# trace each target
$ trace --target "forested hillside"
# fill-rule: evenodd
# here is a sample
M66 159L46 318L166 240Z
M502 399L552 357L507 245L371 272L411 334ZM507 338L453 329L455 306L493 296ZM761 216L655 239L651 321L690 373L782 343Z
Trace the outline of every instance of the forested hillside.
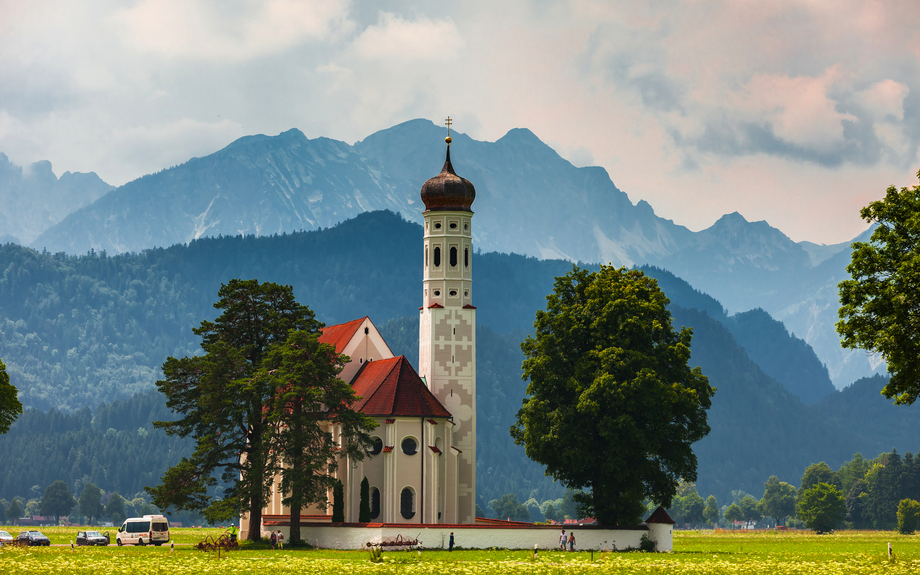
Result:
M67 414L53 409L47 412L27 408L7 434L0 435L0 461L16 463L0 466L0 500L28 494L34 484L42 489L58 479L65 481L73 493L79 494L84 484L92 483L107 491L116 491L124 496L131 496L142 491L144 486L156 484L163 471L191 452L194 447L192 440L169 437L161 430L153 428L152 421L173 419L171 411L166 408L164 399L156 390L138 394L129 399L102 404L93 411L86 407Z
M105 467L112 477L98 480L101 488L111 490L136 476L131 457L106 459L102 454L116 440L128 454L130 441L151 452L149 484L153 484L175 450L156 455L163 445L136 431L150 420L123 429L109 424L88 432L89 411L66 413L151 390L165 357L198 353L198 341L191 328L217 315L212 306L221 283L237 277L291 284L299 301L315 309L318 318L330 324L370 315L397 353L404 353L417 365L417 307L421 298L421 227L389 212L374 212L327 230L266 237L229 237L197 240L188 244L111 257L99 252L78 257L38 252L10 244L0 247L0 354L26 406L65 413L26 415L15 430L43 421L70 421L68 430L92 447L97 463L85 468L85 452L42 435L28 453L40 450L74 481ZM910 450L918 428L904 412L878 399L876 382L834 394L808 408L793 393L812 403L829 388L826 371L808 347L760 310L728 317L720 303L664 270L645 267L671 299L675 323L694 327L693 357L718 389L710 416L713 432L697 446L700 462L699 491L723 494L739 488L755 492L771 473L790 481L816 458L839 463L855 451ZM542 476L542 469L528 461L507 433L526 388L520 379L521 343L557 277L572 268L568 262L489 253L474 256L474 303L478 306L479 472L480 505L511 491L523 500L559 497L563 488ZM29 488L46 480L41 467L19 470L16 481ZM863 422L864 433L855 436L848 431L854 420ZM900 422L899 436L891 436L886 426L890 420ZM862 396L876 388L874 403Z

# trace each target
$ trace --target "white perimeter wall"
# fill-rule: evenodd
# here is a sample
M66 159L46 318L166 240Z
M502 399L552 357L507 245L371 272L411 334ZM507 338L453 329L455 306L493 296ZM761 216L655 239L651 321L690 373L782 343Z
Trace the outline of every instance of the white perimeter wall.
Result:
M451 530L455 535L455 546L467 548L482 549L487 548L532 549L536 543L541 550L558 548L560 532L564 526L511 528L487 526L451 527L429 526L381 527L324 526L310 525L301 527L301 537L311 545L320 548L345 549L367 549L367 542L376 543L386 540L395 540L399 534L404 539L419 539L424 548L447 548ZM647 533L651 539L657 542L658 551L673 551L673 530L671 525L652 524L648 526L648 530L602 529L587 527L565 526L566 532L574 531L576 540L576 550L623 550L629 548L639 548L642 535ZM280 527L286 541L290 540L289 527ZM263 538L271 534L263 531Z

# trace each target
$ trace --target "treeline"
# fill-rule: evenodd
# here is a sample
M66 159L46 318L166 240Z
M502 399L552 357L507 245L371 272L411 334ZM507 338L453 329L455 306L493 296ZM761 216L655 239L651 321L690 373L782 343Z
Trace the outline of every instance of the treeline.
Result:
M0 436L0 461L16 463L0 466L0 499L7 501L6 508L18 497L25 515L42 515L29 508L29 502L40 504L43 490L57 480L62 480L72 494L81 494L87 485L99 486L104 504L114 491L135 502L135 507L140 507L139 497L149 504L149 499L143 491L144 486L157 484L162 473L192 451L194 446L191 440L168 436L161 430L152 428L152 421L174 419L162 396L154 390L135 395L131 398L102 404L93 411L86 407L68 414L54 409L47 412L28 407L7 433Z
M824 531L835 529L904 529L903 518L899 516L899 507L904 507L903 502L920 502L920 458L908 452L902 457L894 450L869 460L858 452L835 471L825 462L813 463L806 468L797 487L772 475L764 484L763 496L758 499L743 490L734 490L730 502L719 507L717 498L711 495L704 500L693 483L682 483L668 513L681 525L723 524L730 525L736 522L757 522L770 517L776 525L788 524L795 527L806 527ZM920 504L905 505L920 510Z

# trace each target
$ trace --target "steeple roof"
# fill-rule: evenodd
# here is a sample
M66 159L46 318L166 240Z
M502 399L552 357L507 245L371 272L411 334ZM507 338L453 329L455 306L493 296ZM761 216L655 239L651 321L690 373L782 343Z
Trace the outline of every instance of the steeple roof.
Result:
M428 211L471 211L471 206L475 198L475 189L472 183L456 174L452 166L450 158L450 148L448 143L445 162L441 172L436 176L426 181L421 190L421 198Z
M355 405L355 409L372 416L441 417L451 417L450 413L429 390L404 356L394 358L365 362L353 380L352 387L362 399Z

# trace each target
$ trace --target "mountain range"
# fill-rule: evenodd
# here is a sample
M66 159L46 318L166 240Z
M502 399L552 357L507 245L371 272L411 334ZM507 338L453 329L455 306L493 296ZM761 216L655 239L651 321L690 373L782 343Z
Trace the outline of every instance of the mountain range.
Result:
M453 135L452 163L458 173L476 185L474 241L478 249L544 258L632 266L651 265L669 270L718 299L732 313L762 308L814 348L838 389L859 378L885 372L884 364L863 352L841 349L836 333L837 283L846 276L850 242L831 246L795 242L765 222L747 222L739 213L726 214L708 229L696 232L656 215L651 205L643 201L633 204L602 167L574 167L527 129L514 129L495 142L477 141L460 132ZM227 235L261 235L326 228L364 212L385 209L394 211L410 221L421 222L418 192L423 181L436 174L444 157L443 130L426 120L413 120L375 133L353 145L325 138L310 139L295 128L272 137L262 135L243 137L217 152L135 180L70 213L31 242L23 242L39 249L77 254L93 250L116 254L186 243L199 238Z

